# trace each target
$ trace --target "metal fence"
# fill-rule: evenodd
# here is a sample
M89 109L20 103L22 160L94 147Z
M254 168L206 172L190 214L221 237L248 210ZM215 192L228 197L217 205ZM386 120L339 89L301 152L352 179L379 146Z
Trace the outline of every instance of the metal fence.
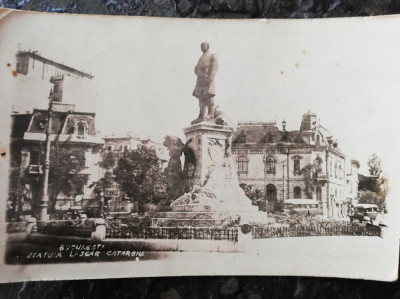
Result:
M9 222L11 223L7 223L6 233L19 233L26 232L26 228L27 224L26 222Z
M129 228L122 226L118 227L106 227L106 238L142 239L179 239L186 240L190 239L207 240L224 240L237 242L238 236L238 229L199 228L165 227Z
M254 239L267 238L302 237L311 236L380 236L380 228L375 226L370 226L358 225L334 223L329 225L315 224L303 225L299 224L283 227L254 226L252 230L253 237Z
M36 229L37 232L43 234L57 235L64 236L90 237L92 233L95 229L94 223L87 221L83 221L76 222L78 221L73 221L67 220L69 221L59 221L39 223L37 224Z

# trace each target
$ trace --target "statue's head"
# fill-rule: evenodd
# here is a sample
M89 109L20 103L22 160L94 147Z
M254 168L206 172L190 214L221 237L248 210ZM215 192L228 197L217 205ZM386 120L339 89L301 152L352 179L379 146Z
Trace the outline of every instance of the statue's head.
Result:
M167 135L164 139L163 145L168 149L170 156L174 156L176 155L180 156L182 153L184 146L184 145L179 137Z
M201 45L201 49L203 53L207 52L209 48L209 44L207 42L203 42Z

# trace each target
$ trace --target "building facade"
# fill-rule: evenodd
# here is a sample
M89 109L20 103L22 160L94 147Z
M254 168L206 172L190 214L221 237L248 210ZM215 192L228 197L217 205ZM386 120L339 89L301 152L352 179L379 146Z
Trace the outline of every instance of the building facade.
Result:
M18 85L13 96L14 100L14 111L21 113L32 112L32 108L41 109L47 109L49 92L52 87L53 95L60 101L64 103L76 104L79 111L88 112L93 112L95 108L96 91L94 79L94 76L89 73L84 72L40 55L38 51L30 51L18 51L16 54L16 70L15 80ZM49 84L50 80L52 84Z
M95 127L95 113L77 111L74 104L65 103L65 99L76 100L75 95L80 95L84 98L84 94L79 91L94 76L45 58L34 52L28 52L18 52L16 56L16 66L18 85L16 97L16 105L11 116L12 121L10 141L10 147L11 159L9 177L9 209L15 214L36 214L43 194L44 167L46 142L46 133L49 122L51 125L49 129L50 149L50 157L56 153L67 152L75 150L83 154L85 162L80 173L75 174L87 177L87 184L73 194L66 195L60 192L52 208L56 209L71 207L78 195L80 201L91 196L90 183L99 179L100 171L98 164L104 140L97 135ZM18 109L22 102L26 108L26 97L31 101L47 108L34 108L30 111ZM49 190L53 188L50 177ZM51 107L46 107L50 101ZM50 163L50 172L53 167Z
M239 122L237 130L233 137L232 153L237 165L238 176L240 182L263 191L265 200L269 202L283 201L287 199L294 199L307 198L317 200L322 213L326 217L342 218L347 216L348 202L357 197L357 187L358 181L357 177L358 169L356 160L347 161L346 157L340 150L336 141L334 141L329 131L321 125L317 117L314 113L309 112L303 115L299 131L286 131L286 122L282 121L282 129L278 128L275 122Z
M11 153L10 190L13 197L12 201L17 201L24 211L37 208L39 204L42 191L43 164L45 141L45 133L48 111L35 109L31 114L18 114L12 115L13 122L11 140ZM100 172L98 165L100 157L100 151L105 141L96 134L94 123L95 117L95 113L84 113L73 111L71 105L68 106L69 111L65 112L66 105L56 103L53 107L52 124L50 139L51 141L51 151L56 151L62 149L75 149L84 152L85 162L84 170L80 174L87 176L88 182L98 181ZM63 205L68 203L71 199L60 193L56 205L56 209ZM91 190L86 186L80 191L84 194L84 198L90 197Z
M119 135L103 136L105 143L103 153L112 152L118 155L122 155L123 152L129 150L135 150L142 146L149 148L154 150L157 155L159 159L160 164L160 168L164 169L167 165L169 158L168 150L163 144L156 142L148 138L144 139L129 133L125 135Z

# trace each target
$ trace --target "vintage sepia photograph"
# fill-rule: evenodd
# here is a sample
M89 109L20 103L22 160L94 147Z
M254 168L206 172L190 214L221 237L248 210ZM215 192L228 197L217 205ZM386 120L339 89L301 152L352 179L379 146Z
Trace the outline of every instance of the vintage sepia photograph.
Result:
M2 9L0 13L1 139L1 259L0 281L125 277L198 275L272 275L344 277L391 281L397 279L399 250L397 187L399 181L398 158L399 142L393 133L398 131L400 60L400 17L388 17L316 20L191 20L60 15L20 12Z

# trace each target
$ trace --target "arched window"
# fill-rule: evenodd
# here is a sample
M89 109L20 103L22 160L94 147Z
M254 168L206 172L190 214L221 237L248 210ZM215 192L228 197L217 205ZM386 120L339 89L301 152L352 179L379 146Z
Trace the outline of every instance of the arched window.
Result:
M277 197L276 191L276 187L272 184L268 184L266 187L266 199L269 201L276 201Z
M84 136L85 134L85 125L83 123L79 123L77 127L77 134L80 136Z
M296 199L300 199L301 197L301 188L299 186L296 186L296 188L295 186L293 190L294 194L294 198Z
M265 160L265 172L268 174L275 174L275 160L272 156L268 156Z
M246 157L242 156L238 158L238 172L241 173L247 173L248 171L248 159Z
M77 138L82 139L86 137L87 133L88 124L83 120L79 120L75 125L74 132L76 132Z

